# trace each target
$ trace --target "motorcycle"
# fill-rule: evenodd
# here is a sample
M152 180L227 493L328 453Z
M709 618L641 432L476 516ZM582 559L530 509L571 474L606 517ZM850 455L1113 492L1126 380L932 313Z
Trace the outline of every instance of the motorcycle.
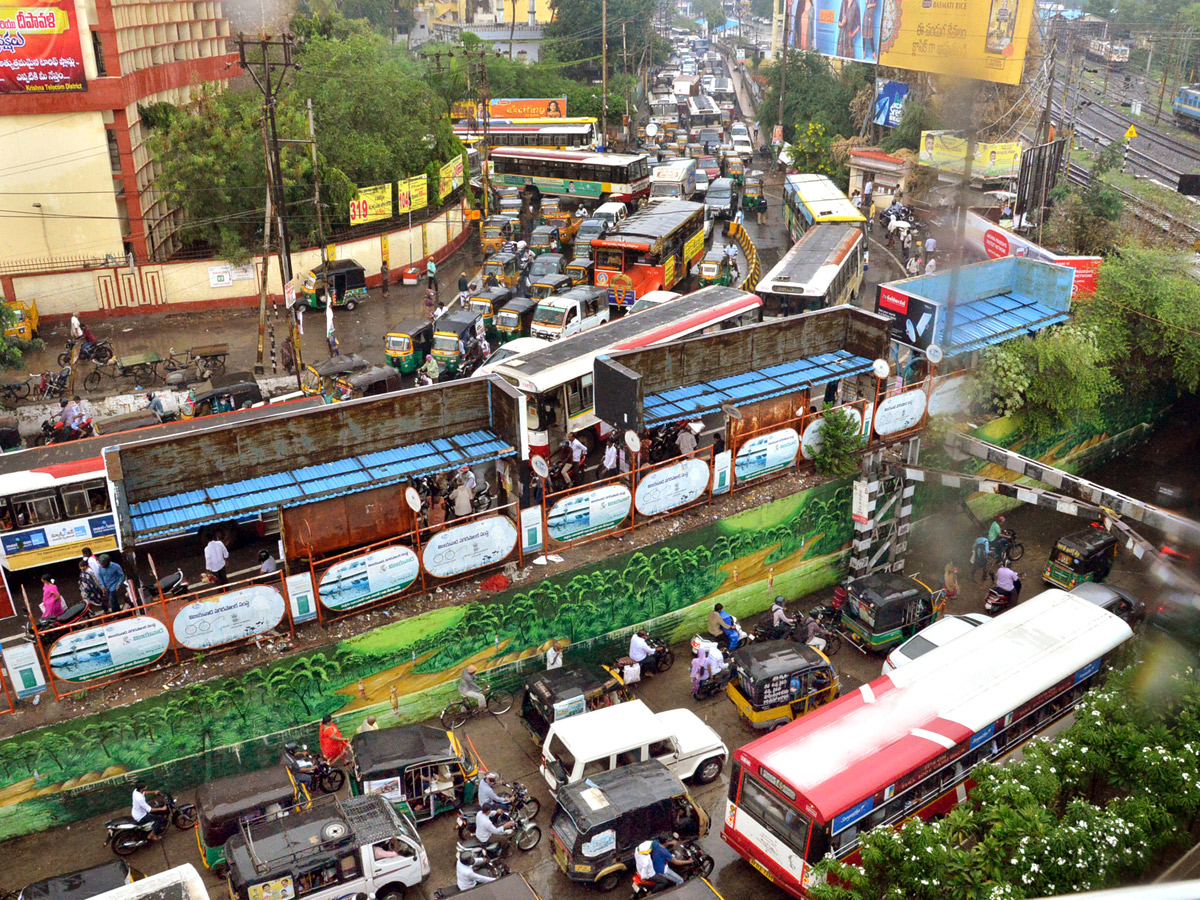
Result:
M35 390L37 399L44 400L65 396L69 391L72 368L66 365L58 374L47 371L41 373L39 382Z
M707 878L712 872L715 864L712 856L708 854L693 840L685 840L677 843L673 850L670 868L682 877L685 882L694 877ZM635 900L670 889L675 886L668 883L664 884L654 881L644 881L635 873L633 880L632 898Z
M474 493L472 504L474 511L481 512L489 509L493 501L493 497L490 492L490 484L486 481L481 481L477 486Z
M122 816L104 823L107 833L105 844L111 845L114 853L119 856L127 856L153 842L154 820L139 825L131 816ZM182 830L192 829L196 824L198 817L197 809L194 804L178 803L171 794L162 793L159 798L167 808L165 815L167 822Z
M110 361L115 354L109 337L89 345L82 345L78 357L80 361L89 360L99 365L103 365ZM73 352L78 340L70 339L66 343L65 350L58 355L58 365L63 366L71 365Z
M47 646L60 638L63 633L57 632L47 634L48 631L74 625L87 619L93 615L93 606L86 602L80 602L68 607L59 616L49 617L39 617L36 622L36 627L43 639L43 646ZM25 623L24 640L31 643L37 639L34 629L34 622L31 620Z
M672 425L665 425L660 427L653 432L649 452L650 461L656 463L670 458L678 452L676 440L679 433L688 424L685 422Z
M165 597L179 596L188 592L190 587L180 568L175 572L157 580L155 584L158 591ZM139 592L144 596L146 592L146 586L139 582Z
M54 418L45 419L41 424L41 433L36 441L43 446L69 442L83 438L96 436L92 417L85 415L76 429L69 429L60 419Z
M1022 587L1022 578L1018 575L1012 592L1007 592L994 585L989 591L985 600L984 613L990 616L996 616L1006 611L1017 604Z
M1022 558L1025 550L1024 546L1016 540L1015 530L1003 529L1000 534L991 551L991 555L996 567L999 568Z
M693 690L693 697L697 700L705 700L723 691L731 679L734 673L733 664L724 661L724 657L717 642L708 635L695 635L690 642L694 655L703 648L709 658L720 658L723 663L722 669L700 682L699 686Z
M315 764L315 769L313 773L314 782L323 793L330 794L337 793L345 783L346 773L340 768L333 765L321 755L315 753L311 758Z
M519 812L526 819L535 819L540 809L540 801L530 795L527 788L521 783L513 782L508 786L511 803L509 809ZM456 823L459 840L467 840L475 831L474 819L480 808L478 805L463 806L456 810Z
M646 640L654 651L658 661L657 672L662 673L670 669L675 661L674 652L669 646L659 639L651 636ZM632 662L631 658L622 656L612 667L622 672ZM630 683L630 679L626 677L626 683ZM620 660L626 660L628 662L624 664Z
M510 874L510 868L503 862L498 860L492 861L486 861L478 857L471 865L474 870L486 876L498 879ZM464 893L456 884L447 887L436 889L433 893L434 900L443 900Z
M540 803L530 798L524 786L514 785L513 804L509 809L493 814L493 820L503 828L514 827L510 842L524 852L532 851L540 842L542 835L541 828L532 821L540 807ZM456 809L456 823L458 835L458 852L480 846L474 838L475 818L480 809L476 805ZM517 789L519 787L521 799L519 803Z

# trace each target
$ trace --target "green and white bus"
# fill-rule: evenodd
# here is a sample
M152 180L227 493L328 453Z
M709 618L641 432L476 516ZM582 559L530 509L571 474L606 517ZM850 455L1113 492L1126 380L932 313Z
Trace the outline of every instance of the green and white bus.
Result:
M616 200L630 204L649 195L650 186L648 157L644 154L634 155L534 149L511 147L495 147L488 156L493 167L492 184L498 186L535 186L544 194L582 197L601 201Z

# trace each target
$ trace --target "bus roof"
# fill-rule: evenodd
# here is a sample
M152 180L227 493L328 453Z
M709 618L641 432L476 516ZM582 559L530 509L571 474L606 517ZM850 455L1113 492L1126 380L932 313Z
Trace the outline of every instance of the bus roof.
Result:
M680 335L690 333L762 305L759 296L730 287L710 286L668 303L658 304L634 316L626 316L553 343L549 346L496 364L493 372L527 385L526 390L541 390L548 382L555 384L591 371L595 356L605 353L641 348L671 341Z
M863 240L862 232L857 226L841 224L818 224L810 228L800 239L758 283L760 289L767 293L824 294L837 270L855 246Z
M702 215L705 209L704 204L672 199L666 199L647 206L622 221L602 239L592 241L593 247L635 248L644 249L651 247L658 241L672 234L698 213Z
M828 176L810 173L800 173L786 176L785 193L792 193L810 209L816 221L826 218L836 218L848 221L865 222L865 217L833 182Z
M971 632L741 748L736 755L756 774L759 765L796 790L825 821L837 816L843 828L858 819L843 814L947 750L972 738L1030 699L1079 672L1132 636L1131 628L1118 617L1080 597L1052 588L976 628Z
M593 130L591 124L581 123L574 123L563 125L552 125L548 122L533 124L497 124L493 121L488 129L488 134L504 134L527 133L539 134L545 132L549 132L565 134L586 134ZM455 135L470 134L483 135L483 128L458 125L453 128Z
M646 154L595 153L587 151L570 151L507 147L498 147L491 151L492 158L557 160L583 162L594 165L620 166L632 163L639 159L648 159Z

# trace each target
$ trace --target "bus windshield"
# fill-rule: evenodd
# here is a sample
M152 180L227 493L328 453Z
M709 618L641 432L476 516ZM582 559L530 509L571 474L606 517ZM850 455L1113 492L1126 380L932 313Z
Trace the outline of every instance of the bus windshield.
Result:
M595 262L598 267L615 270L624 270L624 253L621 249L615 248L597 248Z

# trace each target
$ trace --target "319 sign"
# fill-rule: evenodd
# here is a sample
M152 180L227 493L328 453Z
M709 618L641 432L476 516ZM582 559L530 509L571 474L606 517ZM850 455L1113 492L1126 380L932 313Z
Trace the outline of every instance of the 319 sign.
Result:
M351 225L359 225L390 218L392 213L392 204L393 184L388 184L365 187L359 189L349 204L349 217Z
M359 224L370 221L370 202L366 199L360 199L350 201L350 221L352 225Z

